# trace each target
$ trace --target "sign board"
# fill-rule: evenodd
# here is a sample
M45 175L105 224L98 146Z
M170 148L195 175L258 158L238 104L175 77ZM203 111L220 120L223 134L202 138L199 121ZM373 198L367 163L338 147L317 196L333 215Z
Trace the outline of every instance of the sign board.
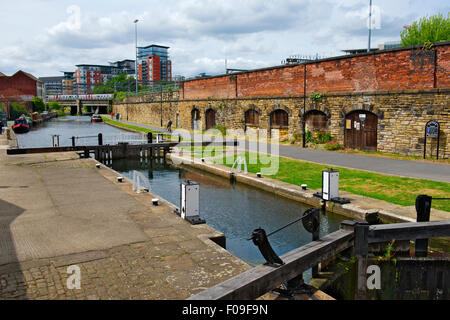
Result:
M352 120L351 119L347 119L346 122L346 129L352 129Z
M440 141L439 136L440 126L438 122L434 120L431 120L426 123L425 129L424 142L424 158L425 160L426 156L427 138L437 138L436 149L437 150L436 155L436 159L439 159L439 145Z
M430 120L432 121L427 122L426 127L426 137L428 137L437 138L439 135L439 127L440 127L438 122L434 120Z

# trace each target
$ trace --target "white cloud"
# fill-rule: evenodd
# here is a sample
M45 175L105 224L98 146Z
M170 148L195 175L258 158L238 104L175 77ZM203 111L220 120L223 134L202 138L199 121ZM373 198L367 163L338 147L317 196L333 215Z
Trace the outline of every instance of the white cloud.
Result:
M38 76L57 75L63 70L74 70L76 64L85 63L105 64L109 61L134 58L135 29L134 20L138 19L138 45L146 45L154 43L170 46L170 53L173 64L173 73L189 76L204 72L209 74L223 72L225 58L231 68L248 69L264 67L279 64L281 60L292 54L315 55L337 55L343 49L367 46L367 34L366 17L368 0L327 0L323 1L303 0L239 0L218 1L208 0L169 0L163 1L131 0L124 2L100 0L77 0L70 3L58 0L23 0L3 3L0 13L0 30L12 30L2 35L2 45L0 49L0 71L10 74L21 68ZM381 9L381 28L374 30L372 42L376 45L381 42L398 39L402 26L426 14L449 11L449 6L446 1L431 0L425 3L417 0L378 0L373 3Z

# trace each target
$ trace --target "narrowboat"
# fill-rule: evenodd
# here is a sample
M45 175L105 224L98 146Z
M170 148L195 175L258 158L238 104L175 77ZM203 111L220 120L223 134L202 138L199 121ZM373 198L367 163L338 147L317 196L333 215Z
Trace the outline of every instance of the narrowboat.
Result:
M16 133L25 133L29 131L30 130L30 126L24 116L22 116L20 117L14 121L13 130Z

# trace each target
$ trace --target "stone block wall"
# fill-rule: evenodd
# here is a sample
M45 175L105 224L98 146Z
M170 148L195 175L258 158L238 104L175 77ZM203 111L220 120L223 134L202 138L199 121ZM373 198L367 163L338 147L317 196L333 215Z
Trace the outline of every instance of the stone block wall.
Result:
M232 129L245 129L244 113L250 109L258 110L259 116L259 129L270 130L270 114L277 109L285 110L288 114L289 123L288 135L292 136L295 132L302 133L303 105L306 101L306 113L313 110L322 111L327 117L327 131L335 137L339 143L344 144L346 115L355 110L364 110L372 113L378 117L377 136L377 150L388 153L397 153L407 155L423 155L423 149L425 125L430 120L437 120L441 125L440 150L440 158L448 158L450 154L450 114L449 97L450 89L429 89L427 90L412 90L380 91L357 93L325 94L320 101L315 102L308 98L304 101L303 96L293 97L260 97L241 99L213 99L179 100L173 99L169 96L165 96L162 102L153 97L143 98L128 98L127 102L113 105L113 111L122 114L124 119L140 123L159 125L162 117L164 127L170 117L176 127L178 118L180 128L191 130L192 124L191 113L194 108L200 111L200 130L206 127L205 114L208 109L214 109L216 124ZM436 139L428 139L427 154L436 154Z

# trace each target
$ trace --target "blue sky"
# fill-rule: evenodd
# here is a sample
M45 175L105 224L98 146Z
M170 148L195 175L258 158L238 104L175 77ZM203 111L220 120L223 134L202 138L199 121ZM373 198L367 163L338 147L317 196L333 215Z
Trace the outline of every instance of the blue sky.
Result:
M38 76L51 76L62 75L60 71L73 71L76 64L86 63L99 64L125 59L135 59L135 37L134 20L138 18L138 45L159 44L169 46L173 67L173 74L192 76L202 72L210 74L224 73L226 58L229 68L252 69L277 65L290 55L314 55L327 56L340 55L342 49L367 47L367 17L369 0L326 0L322 1L302 0L231 0L223 1L201 0L166 1L132 0L125 1L85 0L1 0L0 21L0 71L9 75L20 69ZM445 14L450 11L449 1L435 0L426 1L405 0L372 0L377 12L373 33L372 47L387 41L398 40L402 27L423 16L441 12Z

